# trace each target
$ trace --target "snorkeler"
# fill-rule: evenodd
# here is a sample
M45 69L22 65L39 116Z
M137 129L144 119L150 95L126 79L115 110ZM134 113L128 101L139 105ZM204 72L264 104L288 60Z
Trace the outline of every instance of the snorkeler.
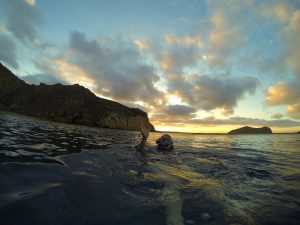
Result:
M160 138L156 140L156 144L158 145L158 149L161 150L169 150L173 149L173 141L170 135L166 134L165 134L160 137Z
M161 196L159 199L166 208L166 225L184 225L184 218L182 214L182 210L183 202L180 196L179 188L176 187L177 180L171 177L170 179L168 175L161 176L162 180L165 184L161 191ZM141 143L136 146L136 149L140 151L143 156L142 159L143 165L148 164L148 158L147 160L148 155L146 151L144 151L146 144L147 139L149 136L150 126L148 121L140 120L139 125L142 136ZM160 138L156 140L156 145L157 143L158 150L169 150L173 149L173 141L170 135L164 133Z
M136 146L136 149L140 151L142 151L145 149L147 138L149 137L150 127L149 123L148 123L144 121L140 121L139 124L140 129L142 136L142 138L141 143ZM173 149L173 140L170 135L166 134L165 134L155 141L159 150L169 150Z

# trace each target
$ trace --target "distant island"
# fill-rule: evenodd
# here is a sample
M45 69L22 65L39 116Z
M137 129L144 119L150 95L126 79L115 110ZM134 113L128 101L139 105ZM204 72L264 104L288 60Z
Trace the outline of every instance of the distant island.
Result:
M237 129L231 130L231 131L227 133L230 134L272 134L272 132L271 128L267 127L255 128L247 126L244 127L242 127Z
M8 111L28 115L53 121L107 128L133 130L139 130L139 123L141 120L150 124L150 130L155 131L154 126L149 121L147 113L137 108L131 108L123 105L117 102L98 97L88 89L77 84L73 85L61 85L63 84L47 85L42 83L39 85L31 85L26 83L13 74L13 73L0 63L0 110Z

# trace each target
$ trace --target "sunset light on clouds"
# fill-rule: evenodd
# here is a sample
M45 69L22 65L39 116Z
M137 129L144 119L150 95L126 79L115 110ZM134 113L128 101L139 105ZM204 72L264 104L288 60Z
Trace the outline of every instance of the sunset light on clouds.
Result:
M0 61L27 82L37 84L41 82L48 84L60 83L67 84L78 83L86 87L99 96L114 100L131 107L137 107L147 112L157 130L193 132L226 132L241 125L270 126L274 132L292 132L300 130L300 2L296 0L268 0L264 1L246 0L166 0L162 1L130 0L90 0L84 1L0 0Z

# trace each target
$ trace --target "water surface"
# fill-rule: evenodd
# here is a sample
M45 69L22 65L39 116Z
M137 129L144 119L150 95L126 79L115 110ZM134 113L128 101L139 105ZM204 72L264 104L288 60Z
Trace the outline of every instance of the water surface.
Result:
M133 225L152 225L213 224L217 225L228 224L299 224L300 218L300 134L282 135L278 134L268 135L209 135L171 134L175 141L175 149L170 152L160 152L156 150L154 142L161 134L152 132L149 138L147 154L142 154L134 149L141 137L138 132L103 129L55 123L20 116L0 115L0 224L18 225L22 224L91 225L97 224L114 225L118 224Z

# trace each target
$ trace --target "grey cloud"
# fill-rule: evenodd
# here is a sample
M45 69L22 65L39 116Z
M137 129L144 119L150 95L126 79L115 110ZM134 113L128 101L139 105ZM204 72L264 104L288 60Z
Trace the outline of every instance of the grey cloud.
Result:
M24 43L31 43L35 41L37 37L38 32L38 28L42 23L43 19L39 11L35 7L28 4L24 1L18 0L10 0L6 2L5 14L6 18L6 28L12 33L13 33L16 38L20 40Z
M66 60L81 67L97 84L96 93L124 102L143 101L152 106L164 105L165 101L165 94L159 91L153 84L160 80L156 65L152 63L150 65L145 57L136 47L131 41L123 38L105 39L88 39L84 33L75 31L70 33L69 44L71 54L63 56ZM232 114L239 100L243 98L247 93L252 94L258 85L258 79L251 77L236 77L205 75L195 75L186 79L184 72L185 67L192 67L197 65L200 56L199 49L188 46L174 45L170 45L166 49L147 52L152 56L160 63L165 52L170 58L170 67L163 71L167 84L167 89L169 93L178 93L182 99L192 107L207 110L207 111L219 108L223 109L226 114ZM167 109L172 113L177 109ZM155 111L163 111L163 107Z
M239 121L241 125L242 124L248 124L260 126L268 126L273 127L271 126L280 127L295 127L300 125L300 122L292 120L287 119L273 120L268 120L253 118L234 117L230 119L232 121L232 125L234 121Z
M25 75L22 76L21 79L30 84L37 84L44 83L50 85L58 83L65 84L69 84L63 77L59 75L53 66L54 65L50 62L52 61L42 59L34 63L35 66L41 71L40 73Z
M178 72L182 71L185 67L192 67L196 65L200 60L201 55L200 54L199 49L194 47L195 46L177 45L171 45L171 47L167 50L161 53L160 58L160 62L163 63L167 58L169 64L168 68L166 70L169 72Z
M198 103L200 107L206 110L210 110L220 106L226 110L232 110L237 104L238 100L242 98L247 92L253 94L255 90L258 85L258 79L251 77L229 77L219 78L207 76L202 76L197 79L196 84L199 88L198 94L197 91L198 99L195 99Z
M286 77L287 73L287 66L283 57L273 58L268 57L263 54L264 53L258 51L252 54L246 53L240 57L239 62L239 66L242 68L254 68L258 70L262 75L269 74L267 75L272 75L275 77L283 78Z
M280 113L274 113L272 116L273 119L280 119L284 116Z
M180 78L178 75L175 80L170 80L169 92L175 92L179 93L183 100L191 105L208 111L213 109L220 108L224 110L224 114L233 114L234 109L237 105L238 101L244 97L246 93L253 94L255 91L259 83L257 79L253 77L240 77L214 76L204 75L200 76L198 75L194 75L193 78L187 79Z
M16 46L14 42L5 35L2 35L0 32L0 60L4 62L17 69L18 68L18 64L16 58Z
M201 119L196 120L196 119L188 121L191 123L195 123L203 125L245 125L260 126L281 127L293 127L300 126L300 122L286 119L287 120L268 120L255 118L239 117L231 117L228 119L217 119L211 117L207 118Z
M70 41L70 46L71 48L79 53L86 54L84 55L91 56L103 56L105 52L101 52L101 50L100 46L96 40L88 41L86 38L85 34L80 32L75 31L70 34L69 43Z
M194 125L213 126L224 125L228 125L247 126L245 125L255 126L262 127L260 126L279 127L295 127L300 126L300 122L294 120L284 119L268 120L255 118L239 117L230 117L227 119L217 119L214 117L208 117L200 119L189 118L179 118L169 117L166 115L159 115L156 117L152 118L153 121L158 120L160 123L178 125L184 125L189 124Z
M175 116L180 115L178 116L183 115L191 115L189 114L194 113L198 110L195 108L190 106L182 105L168 105L165 110L164 110L167 115Z
M117 101L123 105L125 105L131 108L137 108L145 112L149 112L150 110L150 108L146 106L131 102L132 101Z
M157 90L154 86L154 83L159 80L155 67L143 61L143 57L133 44L127 40L123 39L113 40L108 40L102 42L95 40L87 40L84 33L77 32L72 32L70 35L70 47L74 54L69 59L74 63L83 68L96 82L98 86L97 92L100 94L111 97L117 100L126 101L145 101L148 103L156 104L160 98L163 99L162 93Z

